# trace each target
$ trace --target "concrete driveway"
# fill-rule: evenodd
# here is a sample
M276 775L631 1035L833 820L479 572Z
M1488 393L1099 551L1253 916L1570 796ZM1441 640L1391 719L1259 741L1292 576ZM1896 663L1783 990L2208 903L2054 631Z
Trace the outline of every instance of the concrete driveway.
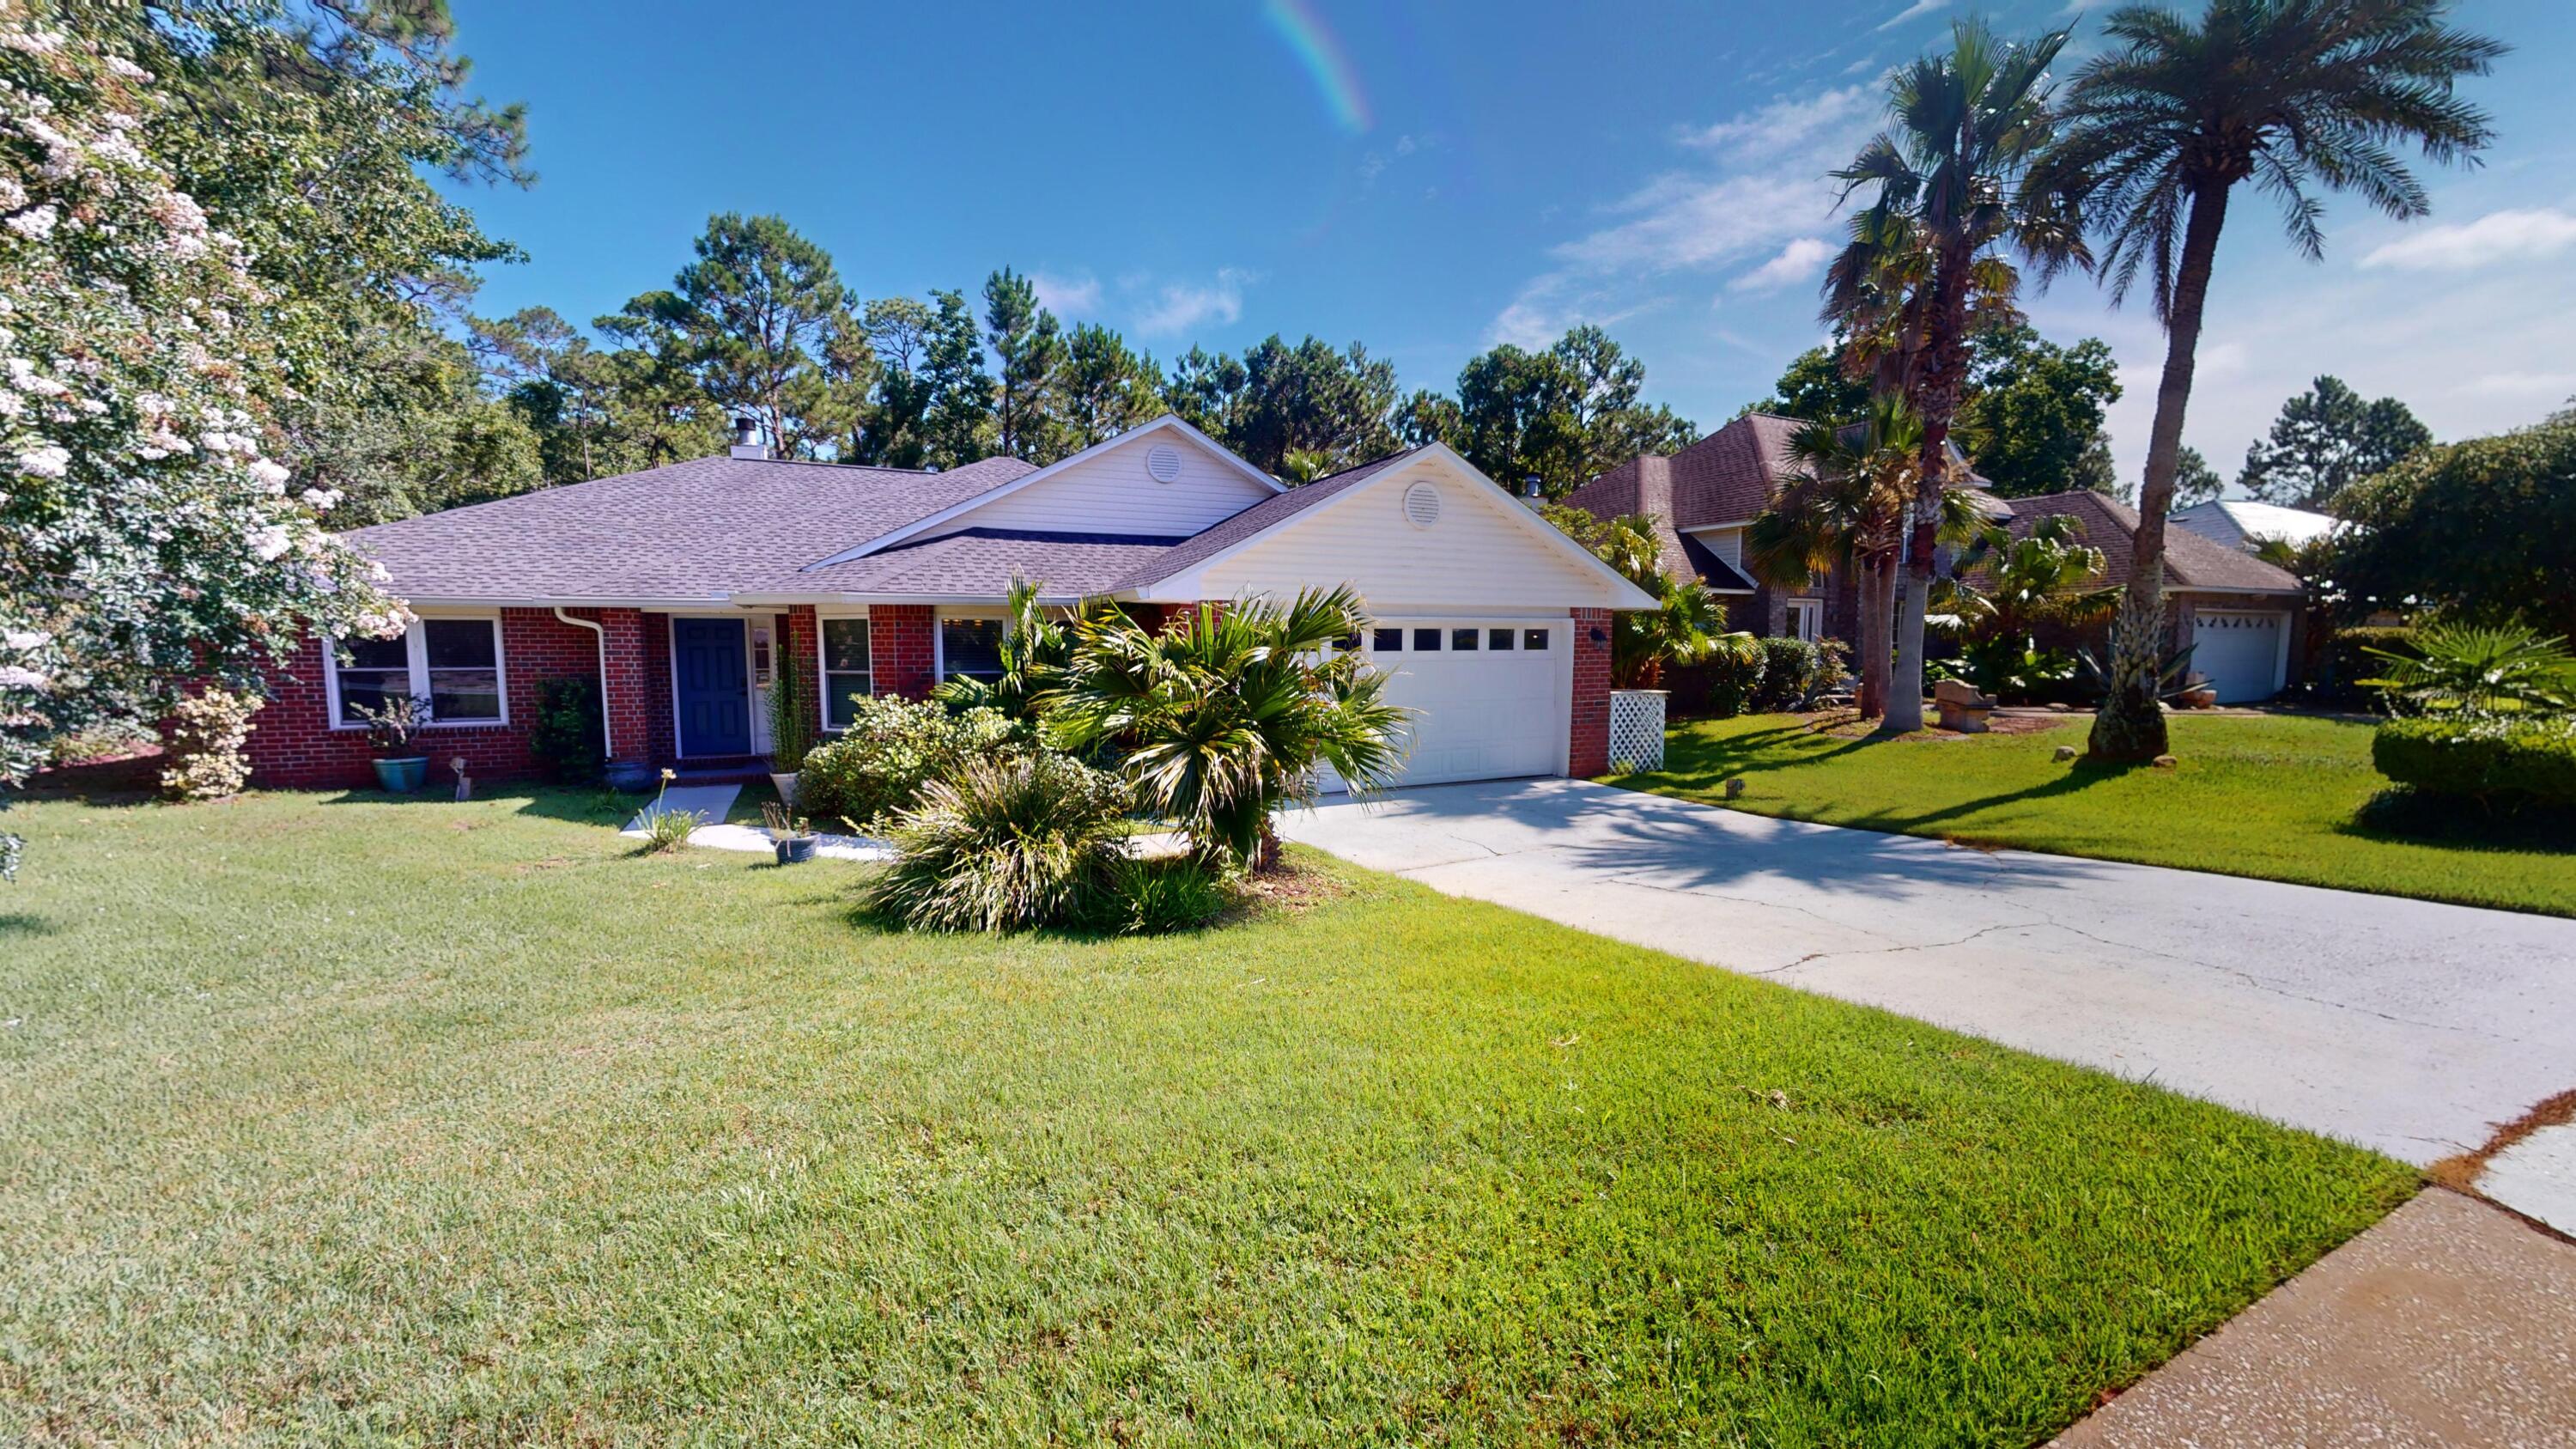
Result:
M1938 841L1782 821L1571 780L1535 780L1429 788L1288 817L1285 834L1363 865L1623 940L1908 1015L2361 1143L2419 1165L2474 1147L2541 1099L2576 1085L2576 922L2151 867L1952 847Z

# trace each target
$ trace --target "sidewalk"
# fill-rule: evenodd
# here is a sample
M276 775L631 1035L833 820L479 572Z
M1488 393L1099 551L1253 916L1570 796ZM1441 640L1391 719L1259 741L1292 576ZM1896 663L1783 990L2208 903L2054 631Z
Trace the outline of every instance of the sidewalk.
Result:
M2551 1236L2484 1202L2439 1188L2431 1188L2160 1368L2054 1442L2063 1447L2194 1445L2198 1449L2293 1449L2300 1446L2576 1445L2576 1244Z

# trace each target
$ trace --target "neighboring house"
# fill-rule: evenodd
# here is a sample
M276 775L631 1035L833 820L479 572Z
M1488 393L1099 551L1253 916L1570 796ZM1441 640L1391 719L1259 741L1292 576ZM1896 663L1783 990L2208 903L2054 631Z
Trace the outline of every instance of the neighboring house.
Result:
M2171 511L2168 522L2225 546L2255 553L2264 540L2280 540L2297 548L2332 532L2340 521L2327 514L2258 501L2219 499Z
M1607 766L1608 625L1612 611L1649 607L1644 595L1443 446L1415 449L1290 490L1171 416L1042 468L1004 457L936 473L774 460L758 447L356 530L346 537L383 566L419 619L401 639L304 642L271 683L249 750L258 783L292 786L362 785L370 775L360 706L404 693L430 697L437 719L423 746L442 777L451 757L487 779L530 773L529 737L541 680L568 675L601 680L611 758L709 771L750 772L767 748L766 693L781 649L823 680L818 728L841 728L855 694L923 696L940 677L997 672L1005 594L1016 577L1039 582L1049 603L1105 597L1157 621L1197 603L1350 584L1369 602L1376 626L1354 644L1395 675L1388 697L1415 710L1408 782L1604 772Z
M1730 627L1766 636L1856 638L1858 612L1857 579L1826 574L1797 587L1779 587L1757 580L1743 556L1744 529L1769 506L1786 481L1801 470L1789 444L1804 420L1750 411L1675 454L1638 456L1571 492L1563 502L1603 519L1641 513L1653 517L1668 572L1699 581L1727 602ZM2001 501L1979 489L1975 493L1986 513L1999 522L2007 515Z
M2166 534L2165 578L2173 646L2194 646L2189 668L2215 685L2221 704L2266 699L2287 686L2291 661L2303 657L2304 589L2297 577L2268 562L2187 529L2169 528ZM2132 506L2097 492L2075 491L2008 500L2013 535L2025 537L2038 519L2057 514L2073 515L2083 525L2084 541L2104 554L2107 568L2095 585L2124 581L2129 571L2138 516Z

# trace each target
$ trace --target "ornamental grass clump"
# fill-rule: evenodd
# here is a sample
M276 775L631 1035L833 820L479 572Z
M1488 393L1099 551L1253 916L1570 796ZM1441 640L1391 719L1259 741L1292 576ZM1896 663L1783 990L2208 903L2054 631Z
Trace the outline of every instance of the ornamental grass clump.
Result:
M954 775L926 781L913 805L895 816L885 831L898 857L868 888L868 905L880 915L916 929L996 932L1075 923L1125 855L1121 826L1127 798L1115 777L1057 753L1041 751L968 760Z

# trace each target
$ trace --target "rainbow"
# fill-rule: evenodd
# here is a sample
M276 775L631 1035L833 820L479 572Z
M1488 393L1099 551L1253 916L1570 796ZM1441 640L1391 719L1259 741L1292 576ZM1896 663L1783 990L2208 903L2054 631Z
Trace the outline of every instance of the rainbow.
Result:
M1263 0L1264 17L1280 35L1312 79L1335 124L1347 134L1357 136L1370 130L1375 121L1347 53L1308 0Z

